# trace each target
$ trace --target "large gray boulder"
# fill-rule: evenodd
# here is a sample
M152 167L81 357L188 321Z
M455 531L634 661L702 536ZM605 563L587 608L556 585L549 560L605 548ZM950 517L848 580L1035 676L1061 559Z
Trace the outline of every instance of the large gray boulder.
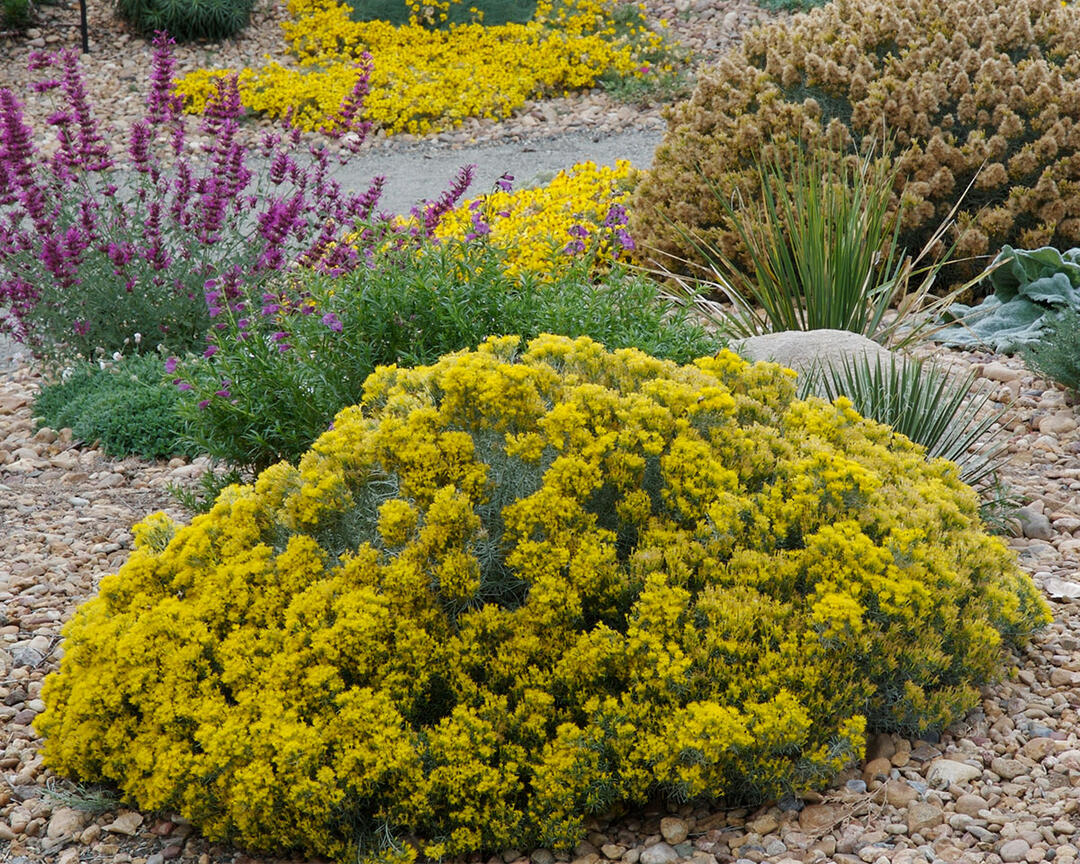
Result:
M786 331L751 337L731 342L729 348L750 362L771 361L795 370L802 377L828 365L842 368L844 362L865 356L872 366L879 360L886 367L892 359L892 352L862 335L843 330L822 329L806 331Z

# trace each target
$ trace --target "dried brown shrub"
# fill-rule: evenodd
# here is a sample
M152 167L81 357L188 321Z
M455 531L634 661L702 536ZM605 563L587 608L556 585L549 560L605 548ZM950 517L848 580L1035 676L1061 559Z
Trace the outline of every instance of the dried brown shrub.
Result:
M799 141L846 155L890 140L892 158L898 162L897 200L905 203L902 240L909 249L920 250L977 174L958 214L954 231L958 257L993 254L1005 243L1021 248L1080 246L1080 6L1043 0L837 0L821 8L748 33L742 45L702 78L692 98L671 108L668 131L652 168L635 193L633 230L642 248L697 261L701 259L685 232L737 255L737 242L709 185L728 195L737 186L753 200L753 161ZM971 274L969 267L951 271L956 280Z

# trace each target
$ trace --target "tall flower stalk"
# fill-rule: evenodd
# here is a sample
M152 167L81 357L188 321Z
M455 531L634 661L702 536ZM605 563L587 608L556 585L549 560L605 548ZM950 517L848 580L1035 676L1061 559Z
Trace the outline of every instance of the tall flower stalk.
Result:
M215 323L211 293L235 312L246 284L258 284L295 262L312 269L341 274L366 260L348 241L358 223L373 219L385 179L377 177L363 193L347 193L331 178L332 157L326 148L306 146L297 131L266 133L256 151L270 169L254 171L239 132L243 112L234 76L219 78L201 122L210 144L197 155L187 145L187 128L172 83L175 66L168 37L160 33L154 41L146 113L128 130L125 164L115 164L89 102L75 52L34 53L30 68L54 74L35 89L55 92L62 107L48 118L58 145L47 159L37 149L17 97L7 88L0 91L0 327L26 343L44 362L56 364L108 354L163 348L172 354L198 347ZM342 162L355 153L370 127L361 117L371 69L367 56L356 68L356 82L328 134L342 140Z

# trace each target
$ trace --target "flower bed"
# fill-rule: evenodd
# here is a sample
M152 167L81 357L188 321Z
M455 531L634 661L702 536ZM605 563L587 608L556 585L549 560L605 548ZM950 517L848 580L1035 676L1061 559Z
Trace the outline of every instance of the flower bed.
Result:
M646 29L643 18L617 30L612 0L582 0L566 7L543 2L530 22L487 27L479 22L451 25L447 30L433 29L416 20L401 27L382 21L352 21L349 8L332 0L289 0L293 21L285 27L286 41L299 66L274 63L263 68L237 71L244 105L274 118L287 117L305 131L333 126L339 106L357 78L356 66L366 51L375 59L365 117L389 132L423 133L459 125L467 117L505 118L528 99L593 86L604 73L643 77L656 71L652 59L664 44L661 36ZM200 114L211 91L213 79L236 70L204 69L185 76L177 85L189 111Z

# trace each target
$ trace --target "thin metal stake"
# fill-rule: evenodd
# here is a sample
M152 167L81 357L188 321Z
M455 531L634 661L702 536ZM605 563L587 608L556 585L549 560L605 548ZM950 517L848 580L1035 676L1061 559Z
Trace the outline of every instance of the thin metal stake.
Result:
M89 54L88 30L87 17L86 0L79 0L80 18L80 25L82 48L82 53Z

